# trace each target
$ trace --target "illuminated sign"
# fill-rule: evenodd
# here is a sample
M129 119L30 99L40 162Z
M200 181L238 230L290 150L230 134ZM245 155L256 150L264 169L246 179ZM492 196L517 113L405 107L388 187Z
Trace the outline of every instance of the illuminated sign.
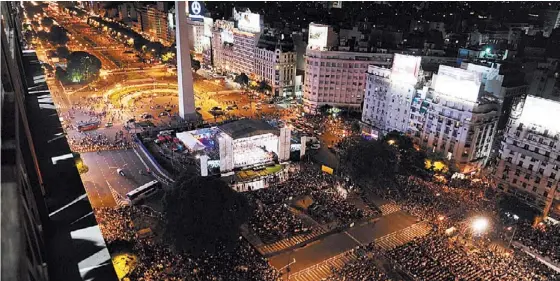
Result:
M204 17L204 30L203 35L207 37L212 37L212 36L213 18Z
M329 174L333 174L333 172L334 172L332 168L328 167L329 166L322 165L321 168L322 171Z
M233 31L223 29L221 33L221 39L222 43L234 43Z
M544 130L549 130L549 133L552 134L560 133L560 122L557 121L560 120L560 102L545 99L532 96L527 96L519 121L520 122L528 126L531 125L535 125L540 127Z
M321 49L327 47L328 31L328 26L324 25L309 24L309 28L308 45L310 49Z
M188 11L187 12L189 16L192 20L198 21L202 21L204 19L205 9L204 3L201 1L190 1L187 6Z
M236 17L238 29L242 31L257 33L261 31L260 19L260 15L258 14L253 13L249 12L240 12Z
M454 68L449 66L440 65L434 89L438 93L464 100L476 103L482 82L482 78L480 73L470 71L458 68Z
M391 71L391 81L402 82L412 84L416 84L420 68L421 58L422 57L403 55L399 54L395 54L393 61L393 65Z

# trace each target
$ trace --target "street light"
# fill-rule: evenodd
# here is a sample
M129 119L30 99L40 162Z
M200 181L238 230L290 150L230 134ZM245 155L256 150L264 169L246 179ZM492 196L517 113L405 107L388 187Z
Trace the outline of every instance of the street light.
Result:
M489 226L489 222L487 218L481 217L474 219L471 226L474 232L477 233L481 233L485 231L488 227Z

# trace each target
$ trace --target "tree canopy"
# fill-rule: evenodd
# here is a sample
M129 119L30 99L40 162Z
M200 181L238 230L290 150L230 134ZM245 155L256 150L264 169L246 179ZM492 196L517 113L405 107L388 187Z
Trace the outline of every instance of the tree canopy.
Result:
M58 57L63 58L67 58L70 54L70 53L69 49L65 46L60 46L56 48L56 52L58 56Z
M48 38L51 43L55 45L65 45L69 40L65 29L59 26L53 25L55 26L52 26L49 33L48 34Z
M68 56L67 60L67 69L66 69L68 81L74 83L80 83L89 82L98 76L100 70L102 65L100 60L95 56L83 51L79 51L77 52L73 52Z
M268 84L266 80L263 80L259 82L257 90L260 92L264 93L265 92L270 92L272 91L272 87Z
M41 25L46 28L51 28L53 26L54 22L54 20L52 18L48 17L43 17L41 21Z
M241 73L235 77L234 82L235 82L241 85L246 86L249 84L249 78L245 73Z
M166 222L165 234L171 245L177 252L185 252L196 255L206 252L212 252L233 246L240 235L240 226L247 221L251 214L252 210L246 198L241 194L234 191L224 182L218 178L212 177L201 177L190 173L182 176L171 190L167 191L164 197L164 215Z
M382 141L368 141L361 139L349 147L341 157L342 166L345 172L354 180L362 184L367 185L385 180L389 180L394 177L397 166L397 154L395 148Z

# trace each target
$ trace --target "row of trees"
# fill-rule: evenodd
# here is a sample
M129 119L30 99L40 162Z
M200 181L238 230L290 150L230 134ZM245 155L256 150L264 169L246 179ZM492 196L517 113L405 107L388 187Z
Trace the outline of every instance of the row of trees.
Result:
M265 81L267 80L263 80L255 84L250 84L249 82L249 78L245 73L241 73L234 78L234 82L235 82L241 85L242 87L246 87L252 90L254 90L263 93L271 92L272 91L272 87Z

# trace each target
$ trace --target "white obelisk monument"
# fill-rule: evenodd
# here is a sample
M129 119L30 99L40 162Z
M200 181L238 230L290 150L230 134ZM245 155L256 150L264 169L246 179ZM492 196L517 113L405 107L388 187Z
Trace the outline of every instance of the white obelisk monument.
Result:
M175 1L176 15L176 35L177 65L178 83L179 105L179 116L185 120L192 121L197 119L195 108L192 71L189 46L187 37L188 32L192 32L187 24L187 20L186 1Z

